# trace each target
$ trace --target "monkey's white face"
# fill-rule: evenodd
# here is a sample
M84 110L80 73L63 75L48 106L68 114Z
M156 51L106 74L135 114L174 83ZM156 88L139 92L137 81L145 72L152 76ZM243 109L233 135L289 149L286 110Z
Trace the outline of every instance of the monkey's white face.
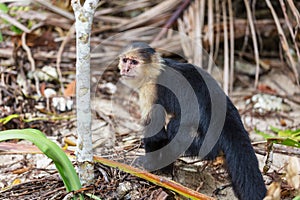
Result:
M142 61L134 57L120 57L119 64L118 66L120 70L121 80L122 82L130 87L134 88L138 88L142 83L144 81L142 81L145 77L144 69Z

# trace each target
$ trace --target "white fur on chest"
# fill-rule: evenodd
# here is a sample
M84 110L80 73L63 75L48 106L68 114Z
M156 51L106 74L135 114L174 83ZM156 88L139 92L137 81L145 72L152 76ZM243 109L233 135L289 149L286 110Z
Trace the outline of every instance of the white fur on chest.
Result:
M156 92L156 87L155 83L148 83L146 84L140 88L139 95L139 104L141 112L141 116L142 120L146 120L146 119L148 115L151 110L153 104L157 97L156 98L157 90Z

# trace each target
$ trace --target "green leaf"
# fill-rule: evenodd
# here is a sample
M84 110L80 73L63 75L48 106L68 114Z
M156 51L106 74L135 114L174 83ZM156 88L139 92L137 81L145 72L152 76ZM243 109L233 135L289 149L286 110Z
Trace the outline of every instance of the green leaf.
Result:
M294 200L300 200L300 196L297 196L292 199Z
M270 125L270 129L274 132L278 134L279 130L280 132L281 130L275 127L271 126Z
M254 129L256 133L262 136L270 142L277 143L275 144L280 144L288 146L300 148L300 142L299 144L300 136L299 129L295 131L289 130L285 130L283 131L277 128L270 126L270 128L273 132L277 133L279 137L274 136L264 132L257 130L256 128Z
M286 129L288 130L282 130L272 126L270 126L270 129L277 134L278 134L279 137L284 138L288 138L298 141L300 141L300 129L294 130Z
M300 129L296 129L298 130L292 131L292 135L295 137L296 137L300 136Z
M300 143L292 139L288 138L284 139L281 143L281 144L288 146L300 148Z
M38 130L34 129L25 129L21 130L11 129L13 130L0 131L0 141L8 140L13 139L23 139L28 140L35 144L46 156L53 160L54 163L65 185L68 192L78 190L82 187L78 176L71 162L67 156L61 148L57 144L50 140L46 138L44 134Z
M10 26L11 31L15 32L17 34L21 34L23 31L17 27L15 26Z
M259 130L255 128L254 131L258 134L262 136L266 139L271 138L275 137L271 135L264 132L260 131Z
M300 148L300 143L292 139L288 138L270 138L267 140L276 144L280 144L288 146Z
M8 13L9 9L6 4L2 3L0 3L0 11L5 12L3 13Z

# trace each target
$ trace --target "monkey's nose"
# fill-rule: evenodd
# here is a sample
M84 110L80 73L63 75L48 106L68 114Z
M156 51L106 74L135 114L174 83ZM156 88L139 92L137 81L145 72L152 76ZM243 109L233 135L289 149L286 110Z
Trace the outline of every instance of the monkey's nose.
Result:
M126 75L128 72L128 70L124 69L123 68L120 72L121 75Z
M126 64L120 71L121 76L122 75L126 75L130 70L130 66L129 68Z
M125 72L129 72L131 68L131 65L128 61L125 65L124 70Z

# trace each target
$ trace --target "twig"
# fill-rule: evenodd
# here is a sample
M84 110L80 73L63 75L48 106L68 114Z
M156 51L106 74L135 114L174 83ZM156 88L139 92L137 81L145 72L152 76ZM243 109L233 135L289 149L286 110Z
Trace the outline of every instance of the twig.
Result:
M252 12L252 17L254 24L255 26L257 21L256 16L256 6L257 0L252 0L251 6ZM260 48L259 47L259 52L261 52L263 48L263 44L261 36L261 30L257 28L256 29L256 34L258 39L258 43Z
M57 7L46 0L47 1L43 0L33 0L36 2L42 5L48 9L58 14L71 20L74 20L74 16L70 13L58 7Z
M159 40L162 36L166 34L167 31L178 18L181 14L186 8L189 4L190 4L191 0L184 0L183 2L178 8L172 15L163 27L162 29L152 42L155 42Z
M271 167L271 166L273 162L273 158L274 152L273 143L271 142L267 142L267 157L265 161L265 166L264 164L263 171L265 175Z
M215 0L215 10L216 16L215 14L216 18L216 43L215 41L216 46L214 54L214 62L217 58L220 44L220 25L219 27L220 21L220 13L219 15L220 11L219 0Z
M300 64L300 54L298 46L296 40L296 36L294 32L293 33L293 28L291 24L286 11L286 7L284 2L283 0L279 0L283 12L287 27L288 27L290 33L293 40L294 45L297 55L298 61Z
M212 72L213 62L214 44L214 25L213 8L213 0L208 0L208 29L207 34L209 45L210 45L208 65L208 72L210 73Z
M195 21L194 18L194 11L195 3L194 1L190 7L189 7L187 11L184 12L182 19L178 18L177 22L178 24L178 28L180 40L181 47L186 58L188 62L193 63L194 63L194 56L193 58L195 42L193 39L194 39L194 28L190 28L194 26L193 22Z
M27 46L26 41L26 33L24 32L21 37L22 47L26 52L27 54L28 59L31 65L31 70L33 74L34 80L35 78L36 90L39 97L41 96L41 94L39 84L39 80L36 74L35 69L36 71L35 62L32 56L30 48Z
M15 26L21 30L26 33L30 33L30 30L25 26L19 22L15 19L11 17L7 14L0 10L0 18L4 19L5 20L11 24Z
M244 53L246 49L248 43L249 37L249 28L248 21L246 21L247 25L246 26L244 37L243 44L240 52L239 54L240 58Z
M252 37L253 44L255 57L256 64L255 81L254 86L256 89L258 85L259 73L260 68L259 63L259 54L257 42L256 33L253 20L252 17L250 5L248 0L244 0L244 2L246 9L247 13L247 17L249 22L250 29Z
M154 18L153 17L153 16L160 15L163 13L165 13L171 10L175 7L181 2L177 0L165 0L146 11L134 18L129 22L125 24L119 24L117 27L119 31L122 31L130 29L138 26Z
M275 22L278 32L282 47L286 54L288 59L289 60L293 70L296 81L296 82L299 86L299 78L297 69L293 58L290 52L290 49L286 38L280 23L279 20L279 19L274 9L270 0L265 0L271 12Z
M194 31L195 31L194 40L195 40L194 53L193 59L195 64L202 67L203 55L202 35L202 32L204 20L204 15L203 15L205 8L205 1L201 0L203 1L196 0L198 1L195 1L195 14L194 18L195 22Z
M226 1L223 1L222 4L223 23L224 35L224 66L223 77L224 81L223 85L223 89L226 95L227 93L228 95L228 90L229 80L228 82L229 76L229 55L228 38L227 21L226 3Z
M179 18L177 21L178 25L178 30L180 34L179 33L180 37L180 41L181 47L185 56L186 58L187 56L188 63L191 59L191 57L190 44L187 38L186 33L184 21ZM185 16L182 17L185 18Z
M61 91L64 95L64 88L62 80L63 80L62 73L60 67L61 59L64 48L66 44L70 41L71 35L73 35L75 32L75 27L74 25L76 24L73 24L68 32L60 46L60 47L57 54L56 64L57 70L59 76Z
M230 94L233 90L234 74L234 23L232 7L232 1L230 0L228 0L229 19L230 29L230 76L229 81L230 79L229 88Z
M300 14L293 1L294 0L287 0L288 3L296 19L298 28L299 28L300 24Z

